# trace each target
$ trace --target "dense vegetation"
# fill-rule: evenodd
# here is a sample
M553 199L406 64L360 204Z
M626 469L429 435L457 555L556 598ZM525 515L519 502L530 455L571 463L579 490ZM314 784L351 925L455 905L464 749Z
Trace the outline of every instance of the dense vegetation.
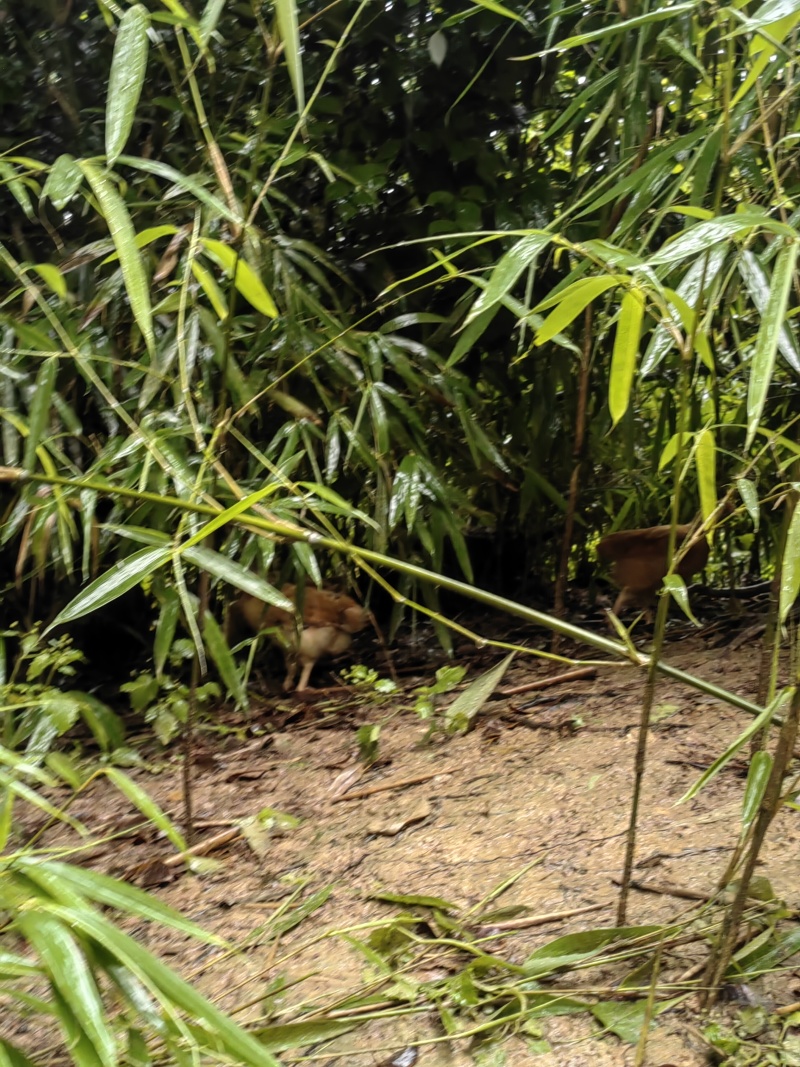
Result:
M800 524L793 520L800 361L793 306L798 302L797 5L774 0L718 9L708 4L420 3L416 0L238 4L212 0L199 12L168 0L131 5L43 0L1 12L0 161L2 525L4 744L38 763L81 714L107 752L120 744L117 720L92 695L63 691L77 668L67 637L123 594L130 640L101 647L110 676L119 686L135 660L151 672L131 700L142 709L181 681L183 663L213 661L223 686L244 702L242 683L218 623L231 586L280 601L274 587L291 574L359 576L362 596L378 581L435 607L437 574L564 608L568 582L584 580L596 535L607 528L710 516L729 486L739 513L725 524L725 561L731 581L784 568L781 608L785 616L800 585ZM43 646L33 625L56 617L62 629Z

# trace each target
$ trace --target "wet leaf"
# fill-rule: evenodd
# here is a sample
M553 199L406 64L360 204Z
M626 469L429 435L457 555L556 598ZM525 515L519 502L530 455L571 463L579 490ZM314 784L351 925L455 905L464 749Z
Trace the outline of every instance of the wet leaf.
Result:
M135 4L125 11L120 21L115 43L108 85L105 136L108 165L112 166L124 148L131 130L145 77L148 53L149 14L143 4Z

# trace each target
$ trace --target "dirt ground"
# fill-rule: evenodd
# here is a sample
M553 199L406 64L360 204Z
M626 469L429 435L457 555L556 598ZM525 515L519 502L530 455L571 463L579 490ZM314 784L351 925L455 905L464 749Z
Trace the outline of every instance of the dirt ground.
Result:
M623 859L643 677L629 665L609 664L588 677L487 701L473 731L463 736L425 738L429 727L413 712L413 689L431 681L432 669L403 675L403 694L382 705L370 697L320 693L313 700L255 696L249 719L228 710L201 728L194 766L194 812L199 842L216 841L204 871L162 866L174 853L164 837L131 829L133 808L108 782L100 781L70 809L99 836L119 834L80 862L154 886L160 898L242 949L234 956L162 928L127 921L126 928L241 1022L289 1022L302 1011L331 1012L381 975L375 965L345 935L358 942L409 906L376 898L385 893L443 897L462 918L471 909L517 909L517 917L541 917L541 923L514 930L492 929L484 949L518 965L535 949L564 934L613 925ZM728 765L694 800L678 805L679 798L751 720L745 713L663 678L649 735L647 774L640 814L635 878L657 891L634 890L629 903L628 924L662 923L694 906L672 890L711 894L736 836L744 786L743 759ZM439 1016L430 1005L425 1011L370 1022L305 1052L283 1052L286 1063L302 1058L365 1067L381 1064L464 1065L478 1062L521 1067L626 1067L634 1062L634 1050L585 1014L540 1019L541 1044L526 1035L510 1036L487 1053L465 1039L445 1040ZM755 698L758 642L735 649L701 633L667 645L667 661L745 697ZM710 1061L692 1001L658 1016L644 1062L652 1067L697 1067ZM760 871L793 909L800 880L800 827L796 813L784 808L771 831ZM182 826L181 755L174 748L160 753L149 743L150 770L130 773ZM565 667L519 655L500 684L505 692L562 672ZM670 982L706 958L702 941L665 952L660 980ZM800 978L788 971L754 992L769 1011L799 998ZM247 838L238 826L267 808L290 815L299 823ZM277 937L269 924L328 886L331 894L320 907ZM364 723L381 724L377 763L366 770L359 761L355 732ZM605 970L570 975L568 988L589 995L626 972ZM457 954L432 958L414 973L414 980L435 981L452 972ZM264 991L281 974L289 987L268 1010ZM497 658L486 649L469 670L472 678Z

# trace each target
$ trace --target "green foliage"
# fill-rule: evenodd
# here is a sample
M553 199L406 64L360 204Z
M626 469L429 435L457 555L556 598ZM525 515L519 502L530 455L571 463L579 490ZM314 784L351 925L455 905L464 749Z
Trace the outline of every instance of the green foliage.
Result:
M3 913L4 1035L0 1040L0 1049L11 1063L33 1063L39 1049L20 1049L11 1039L35 1026L37 1034L60 1035L73 1063L118 1064L121 1048L136 1049L144 1062L158 1050L179 1059L189 1050L254 1065L276 1063L266 1048L120 928L110 912L160 924L218 947L229 947L219 937L208 933L149 894L125 882L80 867L60 862L30 849L10 850L13 804L33 804L54 818L69 822L86 836L86 830L44 799L38 791L55 787L57 781L28 762L18 761L8 749L0 748L0 777L3 783L0 846L0 909Z
M466 673L466 668L459 666L448 666L437 669L434 683L429 686L419 686L415 692L414 712L424 721L433 719L436 709L436 697L451 691L460 684Z
M200 17L136 4L117 10L74 4L62 55L51 42L46 12L14 9L3 22L12 139L0 145L6 211L0 256L5 282L0 420L4 464L22 472L9 491L1 545L23 579L67 578L84 589L59 618L70 622L132 586L152 583L160 609L155 655L159 678L179 626L242 705L245 693L217 627L199 624L196 569L212 575L212 600L253 571L321 578L342 566L329 542L388 553L409 566L397 582L400 597L419 599L414 564L506 589L555 576L565 513L576 532L569 576L585 562L595 532L611 524L639 525L711 511L722 487L734 479L747 488L746 511L760 522L729 554L739 568L774 564L775 531L759 500L791 484L800 350L788 298L796 279L797 127L796 18L754 1L739 13L679 5L620 18L617 11L523 3L459 5L327 3L283 0L266 14L211 3ZM794 523L787 542L781 609L786 613L799 585ZM33 41L41 45L36 65L26 62Z
M23 750L27 761L37 764L51 754L57 740L69 732L81 718L104 754L110 755L123 744L124 730L121 720L108 706L91 694L65 688L85 658L73 645L67 633L45 642L41 640L39 628L35 627L24 635L13 629L0 632L0 660L3 666L0 688L0 713L3 742L9 750ZM14 649L12 670L6 675L9 652Z
M127 693L133 710L144 717L145 721L152 724L156 736L162 745L166 745L180 734L187 720L190 703L192 696L189 685L170 675L163 675L159 678L148 672L142 672L136 678L120 685L121 691ZM221 697L220 686L211 680L195 687L194 698L197 709L201 711ZM194 647L188 639L173 642L170 654L170 663L179 678L178 670L182 662L191 661L194 655Z

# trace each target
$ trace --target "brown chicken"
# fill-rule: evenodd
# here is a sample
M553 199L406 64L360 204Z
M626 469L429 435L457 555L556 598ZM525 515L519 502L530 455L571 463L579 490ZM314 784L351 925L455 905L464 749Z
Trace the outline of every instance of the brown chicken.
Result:
M608 535L599 542L597 552L601 561L611 564L611 577L620 588L613 610L618 617L626 608L644 609L650 614L658 590L667 572L667 557L670 526L658 526L639 530L622 531ZM686 580L705 567L709 554L709 547L705 536L693 541L673 571ZM691 529L690 525L680 525L676 527L675 549L682 545Z
M349 648L353 634L363 629L370 620L369 612L348 596L328 589L319 589L307 586L299 593L294 583L282 586L282 594L297 604L297 615L270 605L245 592L232 605L228 623L240 621L256 633L270 628L275 631L271 638L283 649L287 672L283 685L285 692L292 689L298 665L302 668L297 690L306 689L315 662L325 655L337 655ZM298 618L302 609L302 624Z

